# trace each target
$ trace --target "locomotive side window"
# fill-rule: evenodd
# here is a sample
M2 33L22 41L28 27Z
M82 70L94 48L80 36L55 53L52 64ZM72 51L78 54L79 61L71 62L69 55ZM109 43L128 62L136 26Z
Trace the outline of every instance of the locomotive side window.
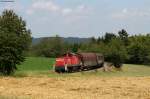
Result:
M103 56L97 56L98 58L98 60L103 60Z
M103 58L100 56L98 56L98 60L101 60Z

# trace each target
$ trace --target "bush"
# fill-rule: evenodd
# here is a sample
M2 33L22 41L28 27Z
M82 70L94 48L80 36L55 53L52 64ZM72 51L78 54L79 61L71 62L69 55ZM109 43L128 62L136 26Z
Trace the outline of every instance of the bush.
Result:
M127 53L125 47L122 42L118 39L112 39L111 42L110 41L108 45L106 45L106 46L104 54L105 54L105 61L112 62L113 64L116 68L120 68L126 59L127 57Z

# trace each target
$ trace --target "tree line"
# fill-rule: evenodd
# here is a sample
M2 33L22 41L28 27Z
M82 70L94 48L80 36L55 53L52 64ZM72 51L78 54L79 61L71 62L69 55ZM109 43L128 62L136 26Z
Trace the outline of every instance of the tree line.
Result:
M58 36L51 38L45 38L40 41L40 43L33 45L32 46L29 52L30 52L30 55L38 56L51 57L58 57L62 55L67 52L86 52L103 53L105 57L105 61L113 62L116 66L122 66L120 65L124 63L135 64L149 64L150 62L150 34L143 35L139 34L140 35L135 35L129 36L129 35L125 29L121 29L123 30L118 31L118 33L105 33L105 35L97 38L91 37L89 42L80 43L76 43L72 44L73 43L64 42L62 38Z

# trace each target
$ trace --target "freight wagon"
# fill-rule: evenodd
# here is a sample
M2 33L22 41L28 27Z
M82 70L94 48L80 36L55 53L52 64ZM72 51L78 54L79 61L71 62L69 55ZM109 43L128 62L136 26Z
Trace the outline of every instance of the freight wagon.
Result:
M61 72L71 72L84 71L88 70L97 69L103 67L104 61L104 56L102 54L94 53L68 53L66 54L65 54L62 56L58 58L56 58L56 61L54 67L56 72L60 73Z

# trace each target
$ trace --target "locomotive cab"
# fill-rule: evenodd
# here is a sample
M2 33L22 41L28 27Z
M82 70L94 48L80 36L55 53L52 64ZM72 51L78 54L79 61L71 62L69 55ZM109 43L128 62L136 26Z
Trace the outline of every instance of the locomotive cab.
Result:
M55 69L56 72L66 72L72 69L72 67L74 67L79 66L80 62L80 58L78 57L79 56L73 53L68 53L66 54L65 54L61 57L60 58L56 58Z

